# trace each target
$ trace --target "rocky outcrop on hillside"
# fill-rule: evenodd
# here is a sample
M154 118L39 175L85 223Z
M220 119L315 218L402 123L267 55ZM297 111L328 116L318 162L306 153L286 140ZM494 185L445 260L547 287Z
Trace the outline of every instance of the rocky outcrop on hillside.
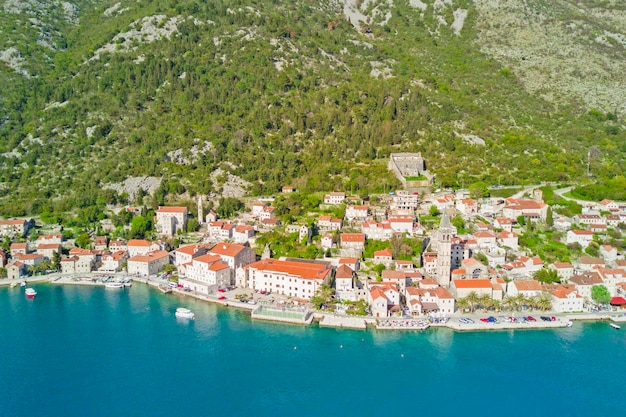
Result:
M613 112L622 115L626 113L626 83L623 78L626 73L626 5L620 1L594 2L577 2L565 0L553 0L549 2L540 2L525 0L474 0L479 16L476 21L481 49L515 74L529 91L539 94L546 99L556 103L567 101L578 103L582 109L594 108L606 112Z

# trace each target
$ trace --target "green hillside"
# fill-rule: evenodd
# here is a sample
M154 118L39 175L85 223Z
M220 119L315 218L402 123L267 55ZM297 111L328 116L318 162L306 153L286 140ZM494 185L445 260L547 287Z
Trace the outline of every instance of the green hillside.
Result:
M272 194L288 183L303 191L344 190L360 193L383 192L399 184L385 169L389 153L402 151L421 152L441 186L463 187L475 182L510 184L579 180L585 176L590 152L592 181L625 175L626 135L620 108L593 108L546 85L541 93L532 89L513 61L499 60L486 43L481 11L487 6L469 1L363 1L351 13L343 2L320 0L159 1L121 2L90 1L50 4L45 10L6 2L0 14L4 66L0 70L2 117L0 131L0 215L25 215L99 206L128 199L103 186L133 177L154 176L163 179L153 201L160 204L172 195L221 192L220 183L208 179L218 168L248 181L251 194ZM606 48L606 56L622 57L624 47L618 43ZM583 41L580 48L594 47Z

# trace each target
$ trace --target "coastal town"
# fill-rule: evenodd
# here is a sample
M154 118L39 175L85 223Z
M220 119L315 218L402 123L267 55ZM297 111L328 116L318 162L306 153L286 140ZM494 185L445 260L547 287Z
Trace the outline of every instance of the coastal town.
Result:
M210 198L198 195L194 207L168 205L154 208L153 239L123 239L104 233L105 226L81 239L67 239L61 229L52 232L37 219L0 219L0 232L9 251L0 250L0 266L5 274L0 284L9 285L50 277L52 282L103 284L112 280L146 282L160 289L250 310L253 318L308 324L318 317L321 325L362 328L370 324L382 329L422 329L434 324L460 329L507 327L559 327L571 324L570 319L610 318L615 322L624 321L626 302L626 260L621 250L610 244L611 239L620 242L626 229L626 204L607 200L585 203L578 214L567 217L545 202L540 187L523 187L512 197L473 196L471 190L431 190L432 179L420 154L393 154L389 165L405 187L378 196L358 196L342 191L325 193L318 206L288 224L279 216L280 202L299 193L294 187L285 185L278 196L247 199L246 208L229 218L219 218L215 210L205 210ZM542 257L537 249L527 244L531 233L549 235L550 244L560 249ZM301 253L314 256L274 256L278 240L289 238ZM114 207L132 214L141 210L133 207ZM188 223L194 219L199 229L188 233Z

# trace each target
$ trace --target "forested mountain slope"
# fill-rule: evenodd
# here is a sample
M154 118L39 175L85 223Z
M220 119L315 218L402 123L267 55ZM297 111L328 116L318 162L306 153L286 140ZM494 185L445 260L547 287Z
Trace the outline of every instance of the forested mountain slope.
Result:
M274 193L285 183L304 191L344 190L362 193L386 190L398 183L386 170L386 158L392 151L422 152L441 186L465 186L478 181L514 183L579 179L585 175L587 158L591 154L593 180L624 175L626 147L623 94L624 83L624 5L620 2L588 2L585 10L568 1L363 0L286 0L192 1L188 0L108 2L101 1L45 2L11 0L4 2L1 17L0 70L2 116L0 120L0 212L5 215L22 215L98 206L125 198L103 186L137 176L163 177L155 202L163 202L167 194L219 192L220 181L208 180L218 167L249 181L251 193ZM575 68L568 68L577 56L590 58ZM529 30L539 37L528 40ZM538 38L544 48L533 46Z

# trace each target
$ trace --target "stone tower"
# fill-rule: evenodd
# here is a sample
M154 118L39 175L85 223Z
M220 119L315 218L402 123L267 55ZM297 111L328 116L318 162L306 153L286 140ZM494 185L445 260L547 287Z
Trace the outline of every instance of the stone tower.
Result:
M271 257L271 252L269 244L266 244L264 248L264 250L261 256L261 260L270 259Z
M205 222L203 214L203 205L202 196L200 193L198 196L198 204L197 202L198 210L198 224L202 225Z
M442 215L439 228L434 237L437 249L437 280L440 286L448 287L450 283L451 273L451 241L457 232L456 228L450 223L450 219L447 210L444 208Z

